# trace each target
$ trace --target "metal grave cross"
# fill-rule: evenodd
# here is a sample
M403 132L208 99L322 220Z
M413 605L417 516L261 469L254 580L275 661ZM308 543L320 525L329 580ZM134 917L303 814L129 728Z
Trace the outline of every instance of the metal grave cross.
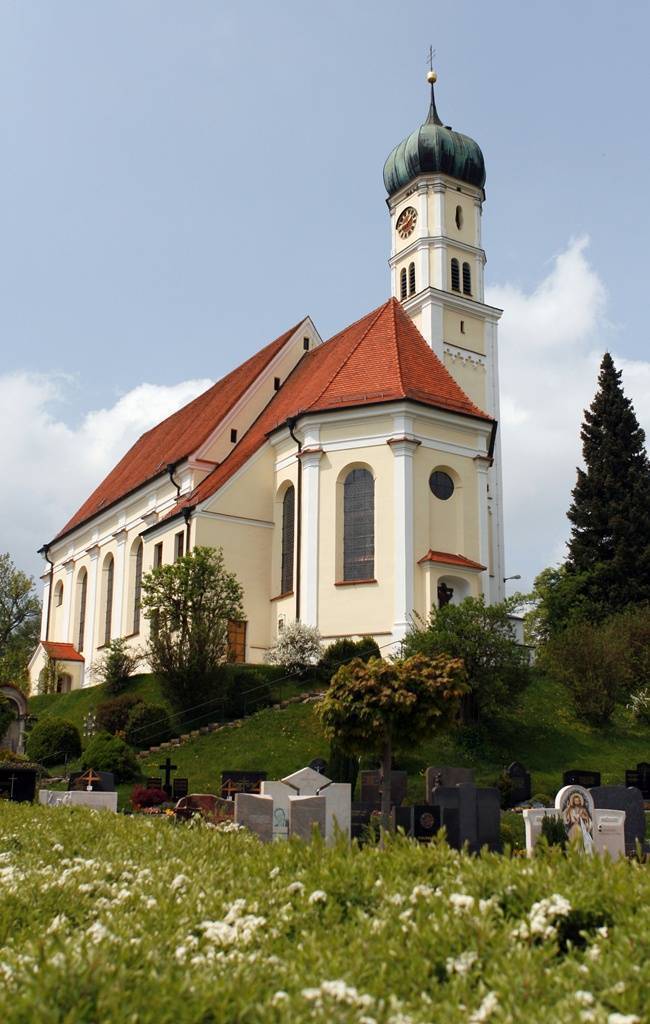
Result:
M158 766L158 769L165 772L165 779L163 787L169 797L171 794L171 772L177 770L177 766L172 763L170 757L168 756L164 764Z

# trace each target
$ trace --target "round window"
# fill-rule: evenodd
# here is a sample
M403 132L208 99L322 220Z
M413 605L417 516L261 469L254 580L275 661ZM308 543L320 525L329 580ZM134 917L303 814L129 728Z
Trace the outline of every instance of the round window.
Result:
M446 473L442 471L434 471L429 478L429 485L431 490L434 495L441 500L447 500L453 495L454 489L454 484L452 478Z

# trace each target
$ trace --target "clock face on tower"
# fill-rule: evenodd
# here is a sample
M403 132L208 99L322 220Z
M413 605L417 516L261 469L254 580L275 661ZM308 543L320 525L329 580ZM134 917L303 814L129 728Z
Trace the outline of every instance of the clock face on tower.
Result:
M409 206L402 211L397 221L396 228L397 232L402 239L409 237L414 231L417 219L417 212L415 208Z

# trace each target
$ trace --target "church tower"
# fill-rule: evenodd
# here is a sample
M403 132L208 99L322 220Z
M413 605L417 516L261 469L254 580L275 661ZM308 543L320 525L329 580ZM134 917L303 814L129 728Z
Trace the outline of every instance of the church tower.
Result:
M482 205L485 199L485 166L482 151L474 140L443 124L437 112L434 88L437 75L432 69L427 76L431 91L429 111L425 122L395 147L386 160L383 173L390 219L391 243L390 265L392 294L401 303L435 353L472 400L498 422L499 400L497 326L502 311L484 303L484 266L486 261L481 232ZM487 473L490 531L490 602L504 598L504 553L500 439L497 434L493 464Z

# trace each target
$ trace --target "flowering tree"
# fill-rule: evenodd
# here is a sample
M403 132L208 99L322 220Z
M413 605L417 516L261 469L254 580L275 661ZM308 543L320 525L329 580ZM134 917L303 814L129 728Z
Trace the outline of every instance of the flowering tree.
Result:
M409 658L389 662L376 657L365 663L358 659L342 666L334 676L325 695L316 708L327 738L336 740L342 748L355 753L372 752L380 754L382 765L382 825L386 831L389 827L390 805L390 777L393 749L447 728L458 711L460 699L468 689L463 661L442 655L432 658L417 654Z
M305 674L309 668L314 666L320 661L322 654L321 639L318 629L295 620L283 629L275 646L268 652L266 659L269 663L280 665L289 673L295 673L300 676Z

